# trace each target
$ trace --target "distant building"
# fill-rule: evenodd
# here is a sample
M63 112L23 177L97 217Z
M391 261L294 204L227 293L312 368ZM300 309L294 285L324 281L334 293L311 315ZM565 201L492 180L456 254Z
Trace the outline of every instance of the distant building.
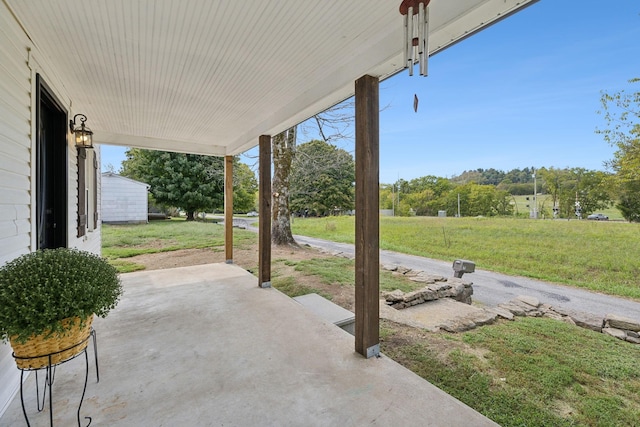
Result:
M102 173L101 192L102 223L148 223L148 195L149 185L111 172Z

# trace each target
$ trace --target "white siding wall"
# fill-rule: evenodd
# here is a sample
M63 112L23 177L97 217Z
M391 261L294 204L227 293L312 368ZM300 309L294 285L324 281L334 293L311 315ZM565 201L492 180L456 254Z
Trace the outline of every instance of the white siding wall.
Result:
M34 151L35 127L35 74L40 73L71 115L70 101L61 90L54 77L55 73L40 62L46 55L36 51L4 3L0 1L0 265L35 249L35 155ZM76 238L77 189L76 151L68 137L69 144L68 173L68 246L100 254L100 222L96 229L81 238ZM0 417L4 412L8 404L19 388L20 371L15 366L10 346L0 343ZM101 201L98 194L98 206Z
M102 222L123 222L136 223L147 222L148 218L148 207L147 184L132 180L115 174L107 173L102 174Z
M31 84L30 71L27 65L28 57L27 40L1 3L0 24L0 195L0 265L30 250L30 217L31 183L30 179L31 163Z
M31 179L31 116L32 88L30 71L27 66L28 58L28 40L6 9L4 3L0 3L0 233L0 265L22 254L30 252L31 246ZM8 403L19 387L19 372L16 368L9 345L0 344L0 416L4 411Z

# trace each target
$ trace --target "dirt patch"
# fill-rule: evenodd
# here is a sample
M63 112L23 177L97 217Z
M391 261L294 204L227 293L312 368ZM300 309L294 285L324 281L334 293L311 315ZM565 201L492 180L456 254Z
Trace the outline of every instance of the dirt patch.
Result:
M386 334L381 340L382 351L389 352L396 361L405 366L410 366L414 361L410 358L405 358L395 351L397 348L406 347L410 347L416 345L420 347L420 352L428 352L437 359L441 363L445 365L450 364L449 356L454 350L465 351L465 345L459 341L446 339L443 333L434 333L421 329L382 319L381 324L382 328L389 330L391 333Z
M224 248L206 248L204 249L186 249L134 256L126 259L126 261L145 266L145 270L153 270L198 265L212 263L226 262ZM305 247L298 248L286 247L272 247L272 259L275 264L278 261L287 259L298 260L310 259L329 256L313 249ZM240 249L234 248L233 255L233 262L238 265L252 272L258 267L258 256L257 247L251 247L246 249Z
M140 255L124 259L126 261L144 266L146 270L151 270L164 269L187 266L224 262L224 252L208 248L206 249L186 249L149 254Z
M325 294L330 295L333 302L351 311L354 311L354 288L350 286L338 286L325 284L318 276L305 275L297 271L290 265L286 265L284 261L297 261L322 258L327 258L333 256L310 247L302 246L297 248L293 247L272 247L272 277L292 277L299 285L318 290ZM188 249L140 255L126 259L126 261L144 266L145 270L152 270L226 262L224 248L218 248L195 249ZM233 262L256 275L258 266L258 256L257 247L253 246L245 249L234 248L233 255Z

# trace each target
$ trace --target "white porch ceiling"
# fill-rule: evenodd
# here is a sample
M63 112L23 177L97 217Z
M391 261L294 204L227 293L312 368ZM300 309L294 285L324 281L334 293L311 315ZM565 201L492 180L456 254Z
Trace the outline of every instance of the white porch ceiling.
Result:
M4 0L12 10L71 98L74 112L86 114L96 142L109 144L217 155L235 155L257 145L259 135L274 135L351 96L356 79L367 73L384 79L402 69L402 18L398 11L400 0L217 0ZM435 53L537 0L431 0L430 55Z

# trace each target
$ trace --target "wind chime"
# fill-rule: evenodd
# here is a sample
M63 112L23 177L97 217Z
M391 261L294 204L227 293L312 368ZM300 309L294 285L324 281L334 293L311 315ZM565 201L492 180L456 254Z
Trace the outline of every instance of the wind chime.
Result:
M427 76L428 46L429 20L429 4L430 0L402 0L399 10L403 16L404 22L404 58L405 68L409 67L409 75L413 76L413 69L417 58L419 65L420 75Z

